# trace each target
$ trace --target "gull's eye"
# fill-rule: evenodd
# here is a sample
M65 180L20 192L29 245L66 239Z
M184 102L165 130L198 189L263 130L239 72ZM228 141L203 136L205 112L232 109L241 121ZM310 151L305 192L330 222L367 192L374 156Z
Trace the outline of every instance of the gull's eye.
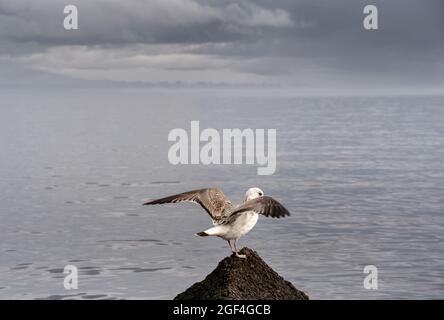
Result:
M261 192L258 193L260 197L261 196L264 194Z

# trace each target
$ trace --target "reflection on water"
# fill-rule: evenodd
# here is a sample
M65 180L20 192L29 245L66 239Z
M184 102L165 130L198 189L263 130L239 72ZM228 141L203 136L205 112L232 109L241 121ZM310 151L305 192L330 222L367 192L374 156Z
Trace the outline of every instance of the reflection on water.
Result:
M0 104L0 143L2 150L0 161L0 298L37 299L170 299L193 283L202 280L230 252L226 242L213 238L197 238L192 235L211 225L204 211L192 204L147 207L140 205L146 200L195 188L218 186L237 203L247 188L257 185L286 205L292 213L291 218L278 220L261 218L255 229L238 244L251 246L278 272L314 298L363 298L442 298L444 291L444 220L444 161L444 120L443 97L386 97L304 98L281 92L191 91L179 92L108 92L49 96L3 95ZM189 128L190 120L199 120L204 128L277 128L277 172L272 176L256 176L256 166L173 166L168 163L168 132L174 128ZM363 267L370 263L379 268L379 291L370 291L363 288ZM63 286L63 267L73 263L79 270L79 290L65 290Z

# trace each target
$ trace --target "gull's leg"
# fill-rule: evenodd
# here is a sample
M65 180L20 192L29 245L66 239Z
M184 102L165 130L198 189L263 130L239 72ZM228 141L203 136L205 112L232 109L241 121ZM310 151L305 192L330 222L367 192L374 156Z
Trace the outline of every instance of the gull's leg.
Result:
M236 245L236 240L234 240L234 247L236 256L240 258L246 258L246 255L239 254L239 250L238 252Z
M232 240L227 240L228 243L232 252L232 253L236 253L236 251L234 247L233 246Z

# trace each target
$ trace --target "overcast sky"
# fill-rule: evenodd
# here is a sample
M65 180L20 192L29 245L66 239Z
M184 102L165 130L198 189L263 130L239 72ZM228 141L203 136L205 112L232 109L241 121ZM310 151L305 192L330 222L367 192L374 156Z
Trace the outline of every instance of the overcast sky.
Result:
M268 1L182 0L0 0L0 85L19 85L30 80L50 83L52 79L67 77L75 79L155 82L163 81L247 83L264 83L313 87L358 86L404 86L439 87L444 85L444 0L335 0L272 0ZM379 31L366 31L363 27L363 7L368 4L375 4L379 10ZM63 28L63 7L68 4L76 4L79 11L79 30L67 31Z

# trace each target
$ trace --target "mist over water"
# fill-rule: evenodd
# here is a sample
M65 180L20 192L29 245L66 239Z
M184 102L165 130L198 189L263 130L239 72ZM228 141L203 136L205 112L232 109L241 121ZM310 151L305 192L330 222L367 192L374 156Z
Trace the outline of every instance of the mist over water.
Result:
M279 273L309 295L311 299L442 298L444 294L444 113L442 96L303 97L281 91L191 90L129 90L61 93L57 94L0 94L0 298L37 299L49 298L100 299L169 299L204 277L230 252L227 243L217 238L197 238L192 235L210 226L210 221L201 207L191 204L146 207L140 206L145 200L203 187L219 187L235 202L239 202L249 187L257 186L284 204L293 216L280 220L261 217L257 225L238 245L251 247ZM168 161L168 132L175 128L190 129L190 120L199 120L201 128L277 129L277 170L273 176L257 176L257 165L171 165ZM63 286L63 269L68 263L79 267L79 289L67 291ZM379 269L379 290L365 290L363 268L371 263Z

